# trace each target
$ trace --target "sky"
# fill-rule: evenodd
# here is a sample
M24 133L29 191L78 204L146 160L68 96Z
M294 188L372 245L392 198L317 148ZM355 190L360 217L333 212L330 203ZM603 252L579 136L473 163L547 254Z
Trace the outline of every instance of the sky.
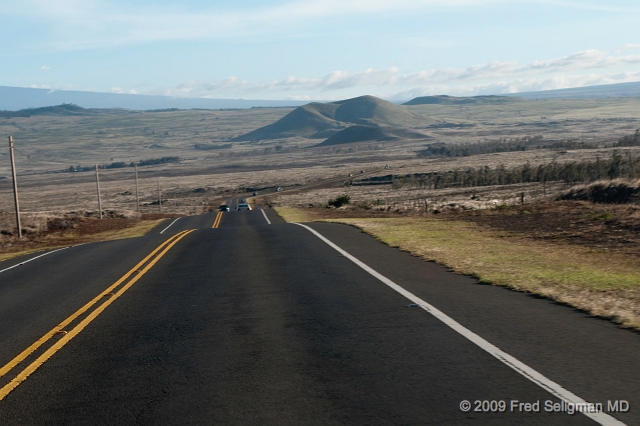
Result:
M426 95L465 96L510 93L640 81L640 2L613 0L281 0L183 0L179 1L161 0L0 0L0 15L2 19L0 51L0 85L51 89L235 99L301 100L337 100L368 94L391 100L404 100Z

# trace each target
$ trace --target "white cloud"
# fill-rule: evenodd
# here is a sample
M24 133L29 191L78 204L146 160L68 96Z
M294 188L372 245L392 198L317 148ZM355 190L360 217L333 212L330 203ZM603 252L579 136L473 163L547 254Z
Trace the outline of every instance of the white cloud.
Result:
M42 65L40 69L46 71L51 69L50 67L46 65Z
M620 53L626 50L636 50L640 49L640 44L636 43L628 43L615 50L615 53Z
M195 12L183 7L156 7L127 5L105 0L24 0L5 6L2 13L23 16L47 23L55 29L54 46L69 49L108 45L115 45L163 40L171 40L236 37L248 34L280 32L299 26L303 26L311 20L352 15L375 14L386 12L404 12L418 9L463 7L491 3L500 3L508 0L394 0L298 0L276 6L199 10Z
M223 8L193 11L183 6L139 6L134 3L124 5L118 2L106 0L22 0L3 7L3 14L19 15L46 23L53 28L53 45L60 49L78 49L165 40L175 40L242 37L251 34L280 33L296 27L303 27L310 22L337 17L375 15L451 9L467 10L471 7L480 7L490 5L512 5L517 2L512 0L295 0L281 5L246 8ZM545 5L549 7L621 12L614 7L578 2L550 0L518 0L519 4ZM626 13L633 13L635 8L626 6Z
M420 96L437 95L445 94L455 96L468 96L528 92L600 85L640 81L640 72L624 72L626 73L573 75L562 75L545 78L518 79L506 81L497 81L489 83L479 84L451 85L430 85L397 92L385 93L384 98L403 100Z
M537 60L521 66L516 61L505 61L482 64L469 67L465 69L445 68L429 70L405 75L399 78L400 82L408 84L432 84L436 82L448 82L458 80L478 80L508 78L517 78L522 76L564 72L575 72L583 70L614 68L640 64L640 55L619 56L596 50L587 50L563 57L547 60Z
M377 90L384 87L396 87L398 93L415 93L457 92L474 93L506 93L527 90L541 90L640 80L637 72L624 70L640 63L640 55L622 56L596 50L587 50L559 58L534 61L521 65L514 61L502 61L475 65L467 68L439 68L403 74L395 67L380 69L369 69L359 72L338 70L321 77L309 77L291 76L278 80L263 82L249 82L234 75L222 80L206 82L189 80L161 93L169 96L216 97L241 94L251 96L270 93L306 92L314 92L324 98L331 92L337 93L362 88Z
M135 89L125 90L120 87L112 87L109 91L110 93L123 94L141 94Z
M300 101L310 101L311 99L312 98L308 95L295 95L293 96L287 96L283 99L285 100Z

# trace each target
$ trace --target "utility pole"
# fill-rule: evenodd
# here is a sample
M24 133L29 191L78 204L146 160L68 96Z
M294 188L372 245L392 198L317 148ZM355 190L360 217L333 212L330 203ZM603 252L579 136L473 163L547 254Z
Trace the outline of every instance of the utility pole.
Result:
M100 188L99 177L98 168L98 164L96 164L95 167L96 178L97 192L98 202L99 218L102 219L102 214L101 201Z
M22 238L22 232L20 219L19 204L18 192L17 185L17 180L15 164L14 153L14 148L12 136L9 136L10 155L12 171L13 182L14 198L15 205L16 221L18 233L19 238Z
M135 165L135 177L136 197L136 201L137 211L139 214L140 210L139 195L138 176L138 172L137 165Z
M158 198L160 213L161 215L163 212L162 205L161 190L160 186L160 182L158 179Z

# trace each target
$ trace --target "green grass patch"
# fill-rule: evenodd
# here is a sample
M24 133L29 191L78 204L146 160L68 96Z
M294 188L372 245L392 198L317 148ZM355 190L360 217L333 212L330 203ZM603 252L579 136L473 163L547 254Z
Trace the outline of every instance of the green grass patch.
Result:
M313 221L313 218L306 214L304 210L302 209L290 207L274 207L273 210L279 215L287 222L308 222Z
M638 289L640 285L640 267L638 260L629 264L628 259L619 259L620 254L595 253L585 248L532 241L509 233L487 230L473 223L420 218L382 218L378 219L342 219L333 221L354 225L373 235L383 242L451 267L458 272L476 276L482 281L529 291L534 291L549 286L582 287L602 290L609 289Z

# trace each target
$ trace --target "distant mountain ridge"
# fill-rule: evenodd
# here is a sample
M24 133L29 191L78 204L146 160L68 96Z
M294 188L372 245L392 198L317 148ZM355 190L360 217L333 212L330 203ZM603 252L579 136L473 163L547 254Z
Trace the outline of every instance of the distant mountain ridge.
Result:
M403 105L424 105L428 104L439 105L471 105L494 104L512 103L524 100L524 99L515 97L491 95L487 96L461 97L456 97L445 95L437 95L435 96L430 96L418 97L402 104Z
M640 82L632 82L628 83L622 83L603 85L581 87L551 90L528 92L523 92L503 95L501 96L518 97L529 100L540 99L577 99L614 97L640 97Z
M0 117L7 117L5 118L18 117L45 116L67 116L90 115L102 110L90 109L86 109L74 104L64 104L60 105L36 108L29 108L16 111L0 111Z
M274 139L291 137L326 138L353 125L371 126L416 127L426 127L437 122L437 120L414 113L403 107L373 96L366 95L359 97L335 102L321 103L315 102L299 107L276 122L235 138L236 141L249 140Z
M30 108L39 108L53 105L74 104L86 108L120 108L134 110L170 109L174 108L185 109L216 109L235 108L242 109L256 107L297 107L307 102L301 101L263 100L229 99L190 98L178 98L163 96L74 91L0 86L0 110L6 110L15 111Z

